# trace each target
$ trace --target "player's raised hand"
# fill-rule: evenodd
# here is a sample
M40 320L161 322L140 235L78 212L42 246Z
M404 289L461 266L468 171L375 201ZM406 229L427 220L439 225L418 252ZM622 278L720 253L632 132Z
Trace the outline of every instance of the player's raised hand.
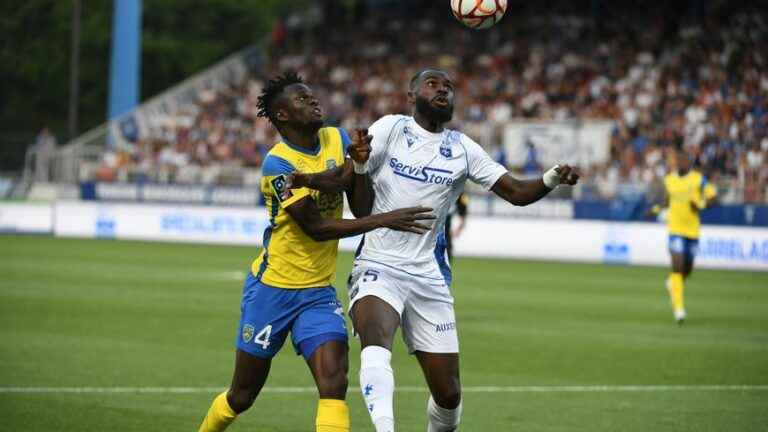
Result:
M558 164L546 172L543 177L543 181L548 188L552 189L561 184L570 185L572 186L578 183L579 176L573 169L573 168L566 164Z
M426 207L411 207L395 210L390 212L374 215L380 219L381 226L395 230L409 232L419 234L423 234L430 230L429 226L416 222L423 220L433 220L437 218L431 213L434 209Z
M351 138L351 143L348 149L349 154L353 161L359 164L363 164L367 162L371 152L371 146L370 144L373 138L372 135L368 135L367 129L354 129Z
M573 186L578 183L579 176L572 167L566 164L558 165L558 166L555 170L558 172L560 180L560 184L565 184Z

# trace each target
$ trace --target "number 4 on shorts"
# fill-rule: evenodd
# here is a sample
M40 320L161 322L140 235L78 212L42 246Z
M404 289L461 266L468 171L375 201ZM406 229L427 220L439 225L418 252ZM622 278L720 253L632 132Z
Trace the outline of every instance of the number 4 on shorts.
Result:
M253 340L255 344L261 345L262 349L266 350L269 347L270 343L269 339L272 331L272 324L266 326L255 336Z

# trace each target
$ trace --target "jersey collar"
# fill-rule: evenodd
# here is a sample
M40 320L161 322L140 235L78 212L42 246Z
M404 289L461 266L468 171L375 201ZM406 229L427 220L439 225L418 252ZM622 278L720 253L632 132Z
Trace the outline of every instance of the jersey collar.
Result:
M418 135L425 138L432 139L436 139L442 137L447 130L445 126L441 132L432 132L425 129L419 125L415 118L411 117L410 125L413 131Z
M320 140L318 135L315 144L316 144L314 149L308 149L298 145L291 143L288 139L283 137L283 142L290 148L294 150L308 155L315 156L319 154L320 150Z

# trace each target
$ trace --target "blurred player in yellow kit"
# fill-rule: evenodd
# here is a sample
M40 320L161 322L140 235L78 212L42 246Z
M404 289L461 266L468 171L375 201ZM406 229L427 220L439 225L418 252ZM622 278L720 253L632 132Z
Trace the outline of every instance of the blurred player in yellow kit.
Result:
M669 174L664 179L667 213L667 222L669 234L668 246L671 257L672 271L666 282L666 286L669 293L673 309L674 317L678 324L682 324L686 316L684 304L684 281L692 273L695 256L697 252L700 229L700 221L699 212L715 203L716 190L700 172L691 169L692 162L688 154L679 149L676 154L676 165L677 171ZM661 206L657 205L652 208L652 213L657 214L662 210Z

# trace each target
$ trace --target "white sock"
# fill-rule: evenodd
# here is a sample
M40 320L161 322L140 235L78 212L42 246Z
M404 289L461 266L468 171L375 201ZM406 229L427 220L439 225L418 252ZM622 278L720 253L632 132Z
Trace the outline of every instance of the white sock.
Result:
M391 357L391 352L380 346L368 346L361 351L360 384L364 399L373 423L377 432L394 432L393 396L394 390L394 378L393 371L390 365Z
M457 430L460 420L462 409L462 402L460 401L458 406L454 409L446 409L438 406L435 402L431 395L428 402L427 413L429 419L427 432L452 432Z

